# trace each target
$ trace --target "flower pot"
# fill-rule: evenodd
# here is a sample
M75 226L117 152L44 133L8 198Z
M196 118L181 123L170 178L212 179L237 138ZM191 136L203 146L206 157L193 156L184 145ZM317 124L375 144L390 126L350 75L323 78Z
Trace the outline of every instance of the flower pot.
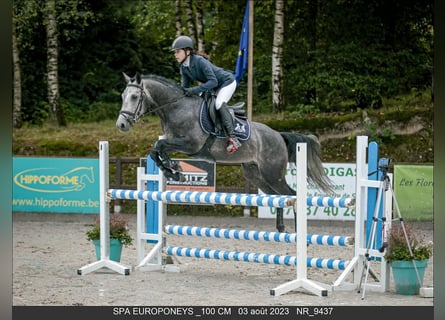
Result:
M396 292L400 294L407 295L415 295L419 294L420 284L419 284L415 268L414 269L413 261L391 261L391 266L394 279L395 287ZM415 260L414 262L416 265L417 269L420 279L423 283L424 274L429 260Z
M113 239L110 239L110 260L117 261L115 262L120 262L122 247L123 246L120 240L111 238ZM100 244L100 240L93 240L93 243L95 247L96 256L97 260L100 260L101 256Z

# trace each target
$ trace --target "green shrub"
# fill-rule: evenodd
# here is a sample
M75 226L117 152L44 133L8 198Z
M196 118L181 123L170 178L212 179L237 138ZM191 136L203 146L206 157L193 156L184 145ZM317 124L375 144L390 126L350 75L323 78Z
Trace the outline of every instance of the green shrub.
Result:
M133 243L133 239L129 233L128 224L128 219L122 215L118 214L110 214L110 238L119 240L123 245L128 246ZM99 216L95 216L95 224L92 229L91 229L86 232L87 240L100 240L100 221Z
M384 256L387 262L396 261L424 260L431 258L432 250L432 242L426 244L421 241L414 231L408 224L404 223L405 231L402 226L392 226L389 237L387 250ZM412 256L409 250L411 246ZM406 237L404 236L406 231Z

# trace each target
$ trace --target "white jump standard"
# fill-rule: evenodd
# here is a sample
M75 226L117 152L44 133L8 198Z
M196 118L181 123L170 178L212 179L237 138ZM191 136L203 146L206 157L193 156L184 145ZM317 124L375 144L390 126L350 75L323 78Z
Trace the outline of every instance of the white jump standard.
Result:
M103 268L107 268L124 275L129 275L130 273L131 267L123 265L114 261L110 260L110 225L109 210L107 193L109 186L109 166L108 141L101 141L99 144L99 159L100 193L100 260L84 266L78 269L77 272L80 276Z

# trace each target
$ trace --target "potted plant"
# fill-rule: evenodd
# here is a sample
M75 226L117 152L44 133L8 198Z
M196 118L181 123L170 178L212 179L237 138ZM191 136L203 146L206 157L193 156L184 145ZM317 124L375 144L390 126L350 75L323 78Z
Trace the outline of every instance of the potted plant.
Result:
M109 214L110 222L110 259L119 263L123 246L128 246L133 243L133 239L129 232L128 223L128 219L124 216L120 214ZM96 257L99 261L101 255L100 252L100 221L99 216L96 216L95 221L94 227L86 232L87 240L91 240L95 246Z
M400 294L411 295L419 294L419 290L423 283L424 274L430 257L432 254L432 242L426 243L420 239L409 225L405 224L405 232L402 225L396 227L392 225L389 236L386 252L384 257L391 267L394 279L396 292ZM411 252L408 248L411 247Z

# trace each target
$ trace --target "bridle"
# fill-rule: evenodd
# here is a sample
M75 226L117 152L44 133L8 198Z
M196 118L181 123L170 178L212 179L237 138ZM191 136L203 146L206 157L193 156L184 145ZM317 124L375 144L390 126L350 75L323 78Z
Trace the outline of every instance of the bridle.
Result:
M125 110L122 110L118 113L123 117L132 125L133 125L143 117L148 114L153 113L165 107L186 97L185 94L168 102L161 105L158 105L153 99L149 98L146 92L144 87L138 84L133 83L129 83L126 87L135 87L140 90L139 99L136 108L134 112L130 112ZM148 111L142 112L144 97L150 100L156 106Z
M127 110L122 110L118 113L121 115L132 125L145 115L145 113L142 113L142 106L144 99L145 96L146 98L146 94L145 91L143 87L137 84L130 83L126 86L129 87L135 87L139 89L140 89L139 99L138 100L136 108L134 112L126 111Z

